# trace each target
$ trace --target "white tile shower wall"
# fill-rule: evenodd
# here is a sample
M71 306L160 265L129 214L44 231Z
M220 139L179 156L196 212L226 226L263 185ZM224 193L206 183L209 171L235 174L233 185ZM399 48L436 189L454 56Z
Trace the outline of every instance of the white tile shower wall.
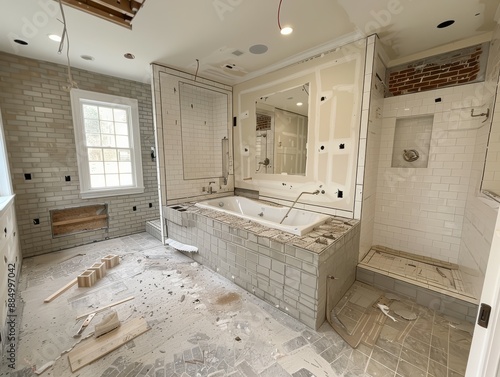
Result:
M480 83L384 99L384 115L378 176L374 236L374 244L385 246L458 264L459 250L477 132L476 128L481 124L479 119L470 117L470 109L474 106L481 106L483 83ZM428 168L391 168L392 152L396 118L426 115L434 114L434 119Z
M362 260L368 252L373 244L373 233L375 217L375 211L377 182L382 123L382 114L384 95L384 87L376 77L377 73L383 81L386 67L383 62L380 40L376 39L373 60L373 68L366 66L366 72L371 72L371 84L370 105L369 109L363 109L362 116L360 138L366 139L366 150L365 155L359 155L358 163L357 182L358 187L362 184L362 195L361 230L360 241L359 260ZM369 64L367 56L367 64Z
M202 199L210 197L207 193L202 191L202 187L206 187L210 181L216 181L214 191L218 191L217 195L226 195L234 191L234 185L232 161L232 150L230 146L229 171L229 177L227 185L223 185L220 174L198 179L185 179L183 165L181 119L178 88L180 81L191 84L195 83L193 75L165 67L153 64L153 87L155 111L155 125L158 148L158 155L161 201L162 205L181 203L190 200ZM195 84L206 89L211 89L226 94L228 113L225 122L227 135L220 135L220 140L224 136L228 136L230 145L232 145L232 134L230 133L232 104L232 94L231 87L198 77ZM200 148L206 140L201 139ZM199 150L195 150L191 153L199 154ZM217 118L217 122L222 121Z
M73 125L69 92L63 88L67 85L67 66L0 53L0 106L2 110L14 191L16 195L16 209L23 257L36 255L102 240L144 231L146 221L159 217L156 164L150 157L151 149L154 145L151 87L146 84L76 69L72 71L74 79L81 89L138 99L143 173L145 190L143 194L115 196L92 200L81 200L80 194ZM97 203L108 203L109 215L109 231L102 230L80 233L52 239L49 209L73 207ZM24 173L32 173L32 180L24 180ZM37 226L33 222L34 217L41 221ZM70 176L70 181L65 181L65 176Z
M463 280L468 290L475 293L479 297L483 286L486 267L490 252L496 218L496 211L489 205L479 198L480 191L489 132L489 122L477 131L474 155L471 172L471 176L463 226L458 263L461 269ZM500 70L500 27L497 25L490 47L483 96L485 107L492 109L495 93L498 89L497 82ZM496 130L500 129L500 115L498 111L500 107L498 94L492 121ZM500 165L499 160L496 165L497 172Z
M227 136L227 99L225 95L220 99L218 95L212 91L198 88L193 85L181 83L179 89L181 112L182 155L183 159L184 178L189 179L200 177L218 177L222 175L222 145L221 140L223 136ZM224 124L221 121L221 116L217 113L222 111Z

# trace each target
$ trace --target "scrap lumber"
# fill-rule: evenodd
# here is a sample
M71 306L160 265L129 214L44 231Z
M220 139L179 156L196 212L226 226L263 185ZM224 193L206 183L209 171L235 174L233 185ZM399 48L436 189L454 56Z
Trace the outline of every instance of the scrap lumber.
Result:
M52 301L56 298L58 297L69 289L73 286L77 284L77 278L74 279L64 286L51 295L47 297L44 301L44 303L48 303Z
M106 355L116 349L133 339L151 329L144 318L136 318L105 334L98 338L90 338L84 343L73 349L68 355L69 362L72 372L76 371Z
M114 267L119 264L119 256L112 254L111 254L101 258L101 261L105 263L107 269L110 269Z
M96 272L96 276L97 280L101 279L102 278L106 275L106 266L105 262L96 262L98 263L94 263L89 269L89 270L93 270Z
M130 296L130 297L124 299L107 305L95 310L81 315L76 318L78 320L87 316L93 313L98 313L105 310L109 308L120 304L131 300L135 298L134 296Z
M95 271L96 270L86 270L83 272L77 277L78 287L92 287L95 283L97 280L97 275Z

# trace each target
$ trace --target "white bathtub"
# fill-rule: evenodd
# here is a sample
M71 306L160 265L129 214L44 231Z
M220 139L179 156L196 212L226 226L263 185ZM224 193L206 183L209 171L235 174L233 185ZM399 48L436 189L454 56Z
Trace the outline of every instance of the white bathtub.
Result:
M303 210L292 209L282 225L280 220L284 217L289 207L277 207L243 197L231 196L203 201L195 204L197 207L215 210L233 215L256 222L267 227L277 229L300 236L302 236L311 231L315 227L323 223L330 218L330 216L315 213Z

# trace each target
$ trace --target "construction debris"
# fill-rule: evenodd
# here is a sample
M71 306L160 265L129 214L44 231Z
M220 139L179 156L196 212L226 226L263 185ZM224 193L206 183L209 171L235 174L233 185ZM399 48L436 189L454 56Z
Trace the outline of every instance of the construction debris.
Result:
M112 311L104 317L100 323L95 326L94 334L95 338L97 338L119 327L121 324L118 318L118 315L116 311Z

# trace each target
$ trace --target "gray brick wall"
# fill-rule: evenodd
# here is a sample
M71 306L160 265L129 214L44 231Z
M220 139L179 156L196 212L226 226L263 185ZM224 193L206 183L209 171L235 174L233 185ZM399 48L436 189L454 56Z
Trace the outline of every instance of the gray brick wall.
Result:
M76 69L72 70L73 78L81 89L138 99L142 149L142 158L145 190L143 194L119 196L84 200L79 198L79 181L69 92L62 88L67 85L66 66L21 57L0 52L0 107L3 116L9 160L16 200L16 209L23 256L31 256L115 237L145 231L145 221L159 218L156 164L150 157L150 150L154 143L151 85ZM109 203L109 229L82 233L52 239L49 210L97 203ZM23 179L26 173L32 173L32 181ZM35 217L40 219L40 225L32 224ZM67 175L71 176L71 182L64 181ZM133 211L133 205L138 209Z

